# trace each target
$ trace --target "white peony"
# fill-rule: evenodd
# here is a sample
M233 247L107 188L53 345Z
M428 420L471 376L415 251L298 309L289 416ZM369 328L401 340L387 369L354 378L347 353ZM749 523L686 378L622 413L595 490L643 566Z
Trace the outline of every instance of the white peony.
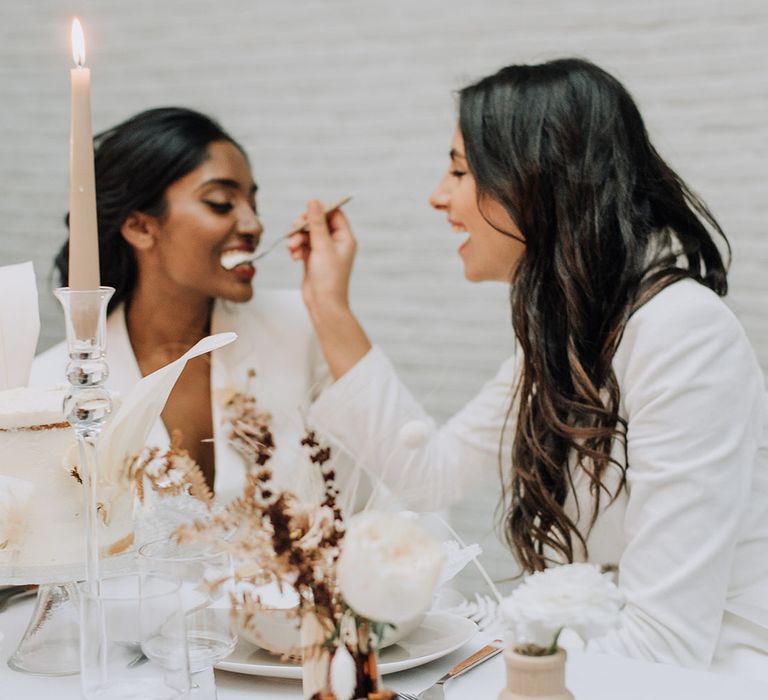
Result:
M401 624L426 611L430 606L433 592L441 572L445 555L442 546L415 522L391 513L368 511L353 516L348 522L337 569L339 586L345 601L358 614L373 621Z
M560 631L564 628L574 631L584 640L603 635L619 624L619 612L623 604L623 596L612 580L610 574L602 574L596 565L579 563L555 567L530 575L500 606L501 619L512 629L516 646L531 644L545 648L554 648Z

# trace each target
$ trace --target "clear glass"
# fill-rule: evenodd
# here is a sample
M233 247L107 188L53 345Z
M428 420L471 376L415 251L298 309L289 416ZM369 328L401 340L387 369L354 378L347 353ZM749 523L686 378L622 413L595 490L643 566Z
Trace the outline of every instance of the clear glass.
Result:
M211 549L209 545L191 544L180 545L173 540L166 539L147 543L139 549L139 565L142 572L176 577L182 582L181 594L186 622L190 669L192 673L192 699L209 700L216 697L212 667L233 652L237 639L236 626L230 612L230 602L226 586L215 587L215 583L233 579L233 564L229 553Z
M80 651L82 691L85 700L117 700L139 698L143 700L170 700L186 697L190 688L190 682L180 581L165 576L133 573L102 578L99 595L88 583L79 584L80 604Z

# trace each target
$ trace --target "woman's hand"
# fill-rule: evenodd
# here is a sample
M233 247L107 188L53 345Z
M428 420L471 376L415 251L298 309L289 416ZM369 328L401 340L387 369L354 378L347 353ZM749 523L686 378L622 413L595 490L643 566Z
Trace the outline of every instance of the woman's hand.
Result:
M370 350L371 345L364 331L351 311L349 303L349 284L356 248L356 242L345 216L339 209L335 210L326 217L322 204L315 199L308 203L307 211L297 223L306 222L309 226L309 233L300 233L290 237L288 243L289 250L293 259L304 261L304 275L301 288L303 298L314 326L323 353L332 375L336 379L343 375Z
M304 261L304 276L302 284L302 295L311 314L336 313L349 310L349 284L356 248L356 242L345 216L338 208L329 214L327 220L321 203L315 199L308 203L307 211L297 223L306 222L309 226L309 233L297 233L288 240L289 250L293 259Z

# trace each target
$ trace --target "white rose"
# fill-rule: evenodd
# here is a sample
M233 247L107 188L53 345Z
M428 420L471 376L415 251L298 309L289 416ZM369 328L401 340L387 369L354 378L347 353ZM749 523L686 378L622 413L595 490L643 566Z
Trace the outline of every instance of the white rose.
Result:
M429 608L445 555L441 545L417 524L394 514L370 511L355 515L349 520L338 565L338 580L341 592L348 605L358 614L371 620L400 624L415 617Z
M602 574L597 566L590 564L572 564L555 567L529 576L501 605L501 617L513 630L516 645L531 644L546 648L550 646L561 629L568 628L574 631L584 640L605 634L619 623L619 612L623 604L623 596L611 579L610 574Z

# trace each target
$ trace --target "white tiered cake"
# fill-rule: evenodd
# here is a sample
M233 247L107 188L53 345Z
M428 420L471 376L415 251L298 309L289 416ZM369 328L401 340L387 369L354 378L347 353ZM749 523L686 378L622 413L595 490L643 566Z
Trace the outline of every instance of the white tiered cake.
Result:
M85 557L84 502L83 490L77 471L77 453L74 432L64 419L62 410L63 390L18 388L0 392L0 582L41 582L82 578ZM128 480L101 477L99 481L99 545L103 557L127 550L133 542L133 498ZM111 473L110 465L100 465L106 475Z

